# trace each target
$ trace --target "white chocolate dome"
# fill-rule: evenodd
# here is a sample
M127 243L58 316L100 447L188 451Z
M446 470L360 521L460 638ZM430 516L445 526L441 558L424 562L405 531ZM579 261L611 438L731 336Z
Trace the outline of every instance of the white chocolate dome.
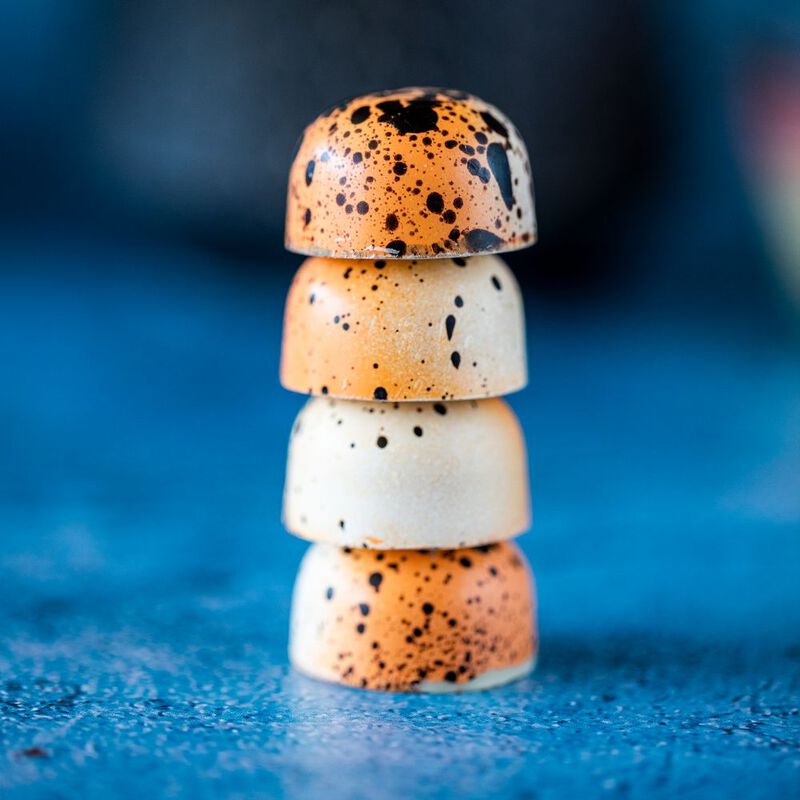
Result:
M290 532L306 539L350 547L388 549L423 548L453 548L478 545L510 538L526 530L531 522L526 450L522 430L510 406L501 399L439 403L371 403L312 397L298 415L291 435L284 499L284 523Z

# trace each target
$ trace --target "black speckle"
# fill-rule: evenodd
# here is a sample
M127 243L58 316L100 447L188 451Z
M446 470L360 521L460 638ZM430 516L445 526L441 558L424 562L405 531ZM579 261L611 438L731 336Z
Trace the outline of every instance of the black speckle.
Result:
M327 587L325 595L327 600L331 600L332 599L334 595L334 591L333 587L328 586L330 587Z
M456 215L454 211L450 209L444 212L442 216L445 223L450 224L454 223L456 219Z
M371 111L369 106L363 106L356 109L351 115L351 122L356 125L357 125L365 121L370 115Z
M448 671L444 677L447 682L455 683L457 680L457 675L455 671Z
M488 183L490 179L490 174L488 170L480 164L480 162L475 158L470 158L467 162L467 168L470 173L471 174L479 178L482 183Z
M377 446L382 449L386 447L388 443L387 437L383 436L379 436L376 441Z
M407 171L407 166L403 161L399 161L393 165L393 171L396 175L400 176L404 175Z
M504 244L504 240L493 233L484 229L478 228L474 228L464 234L467 244L472 251L479 252L495 249L500 247Z
M451 352L451 361L454 367L457 369L459 368L461 359L460 355L457 351Z
M313 293L311 293L309 297L309 304L312 305L314 304L315 300L315 294Z
M311 211L308 207L304 213L304 226L306 226L310 223L311 219Z
M432 614L434 610L434 606L431 603L427 602L422 605L422 609L424 614L428 615Z
M454 315L448 315L445 321L446 331L448 341L452 339L452 337L456 322L456 319Z
M459 308L463 307L464 303L464 302L461 296L457 295L454 300L454 302L455 306Z
M328 387L326 386L322 386L321 388L321 392L323 395L327 395L328 393Z
M490 168L499 186L504 203L509 210L513 207L514 201L514 197L509 164L506 152L503 146L497 143L491 143L487 150L487 160Z
M382 387L376 387L373 393L373 398L376 400L386 400L388 396L386 389Z
M466 267L467 263L466 259L458 257L452 259L453 263L458 266L461 267Z
M437 192L431 192L427 198L426 204L428 209L433 213L438 214L442 213L444 206L443 197Z
M352 160L354 164L359 164L362 160L362 156L361 152L357 152L353 154Z
M342 206L344 205L346 201L346 197L343 193L339 193L336 197L336 201L337 205Z
M305 182L307 186L310 186L312 182L315 168L315 162L313 159L308 162L305 173Z
M484 121L491 130L499 134L505 138L508 138L508 129L490 113L486 111L480 112L480 114Z
M343 520L339 520L339 525L340 529L344 530L345 526L345 520L341 519Z
M413 429L414 434L418 437L421 437L423 434L423 429L419 426L415 426Z
M374 263L375 268L378 269L382 269L386 266L386 262L383 260L376 260Z
M447 411L446 406L440 403L435 403L433 406L435 412L440 415L446 415Z
M466 144L462 144L458 147L460 151L470 156L475 154L475 149L471 146Z
M378 572L374 572L370 574L368 580L369 584L378 592L383 579L382 573Z
M470 558L466 556L462 556L461 558L460 556L459 562L462 566L466 568L470 568L472 566L472 562Z
M364 603L360 603L359 606L360 613L364 616L368 616L370 612L370 608L368 604Z
M502 289L502 285L498 277L494 275L491 276L491 281L493 285L496 290L501 291Z
M411 100L404 106L400 100L385 101L376 105L383 112L378 121L393 125L400 134L421 133L436 129L438 121L438 114L435 109L440 103L436 100L424 97Z
M369 209L369 204L364 201L360 201L356 207L357 212L361 215L363 215L367 213Z
M407 246L405 242L401 240L393 240L386 245L386 249L390 251L394 255L400 257L404 256L406 252Z
M389 213L386 218L386 222L385 223L387 230L392 231L396 230L399 224L397 216L393 213Z
M454 140L448 140L444 142L444 146L448 149L452 149L458 146L458 142Z
M366 627L364 623L360 623L356 626L356 630L359 634L363 634L365 631Z

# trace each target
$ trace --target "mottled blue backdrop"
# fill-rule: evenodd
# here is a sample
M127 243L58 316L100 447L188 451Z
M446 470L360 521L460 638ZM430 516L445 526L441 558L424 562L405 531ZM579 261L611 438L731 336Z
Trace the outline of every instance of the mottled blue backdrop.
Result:
M538 578L542 640L541 665L531 678L499 690L467 696L433 697L364 693L318 684L290 672L286 656L287 615L294 572L306 545L281 531L279 512L287 435L302 398L283 392L276 381L284 280L227 281L225 262L183 251L113 246L53 236L44 244L6 242L3 253L12 266L0 295L0 778L3 800L31 798L364 798L747 797L797 797L800 786L800 370L796 349L762 327L704 313L660 314L656 303L637 311L607 303L561 313L528 299L531 387L511 398L528 434L534 498L534 531L521 540Z

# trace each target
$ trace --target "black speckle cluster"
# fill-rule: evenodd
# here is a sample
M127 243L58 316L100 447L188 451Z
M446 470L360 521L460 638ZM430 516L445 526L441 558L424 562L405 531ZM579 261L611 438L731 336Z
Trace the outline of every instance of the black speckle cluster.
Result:
M287 247L308 254L363 257L378 252L394 258L488 252L525 247L535 239L530 170L524 145L515 127L496 110L477 97L442 89L412 88L359 97L336 107L307 128L291 174L287 218ZM294 224L298 214L303 223L301 229Z
M459 550L375 551L348 549L341 551L343 560L328 591L340 602L324 604L324 616L313 622L322 632L331 667L342 683L382 690L414 690L424 681L468 682L487 670L517 664L532 656L536 648L528 574L517 547L509 542Z

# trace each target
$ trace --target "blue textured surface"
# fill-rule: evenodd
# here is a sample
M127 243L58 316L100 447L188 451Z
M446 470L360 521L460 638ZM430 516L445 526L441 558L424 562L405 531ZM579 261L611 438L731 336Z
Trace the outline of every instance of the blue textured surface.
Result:
M283 283L234 289L214 278L214 266L169 254L66 247L55 251L10 253L18 276L0 295L0 783L4 798L211 797L367 798L386 797L797 797L800 787L800 370L796 352L707 320L670 322L651 313L557 316L529 304L532 387L511 399L528 432L534 492L535 530L521 541L538 575L542 640L541 666L531 679L491 692L453 698L362 693L316 684L288 671L285 652L290 585L305 545L280 531L279 504L288 430L302 399L280 391L276 375ZM163 277L177 258L202 277ZM109 276L98 279L94 267L105 262ZM57 279L50 268L67 263Z

